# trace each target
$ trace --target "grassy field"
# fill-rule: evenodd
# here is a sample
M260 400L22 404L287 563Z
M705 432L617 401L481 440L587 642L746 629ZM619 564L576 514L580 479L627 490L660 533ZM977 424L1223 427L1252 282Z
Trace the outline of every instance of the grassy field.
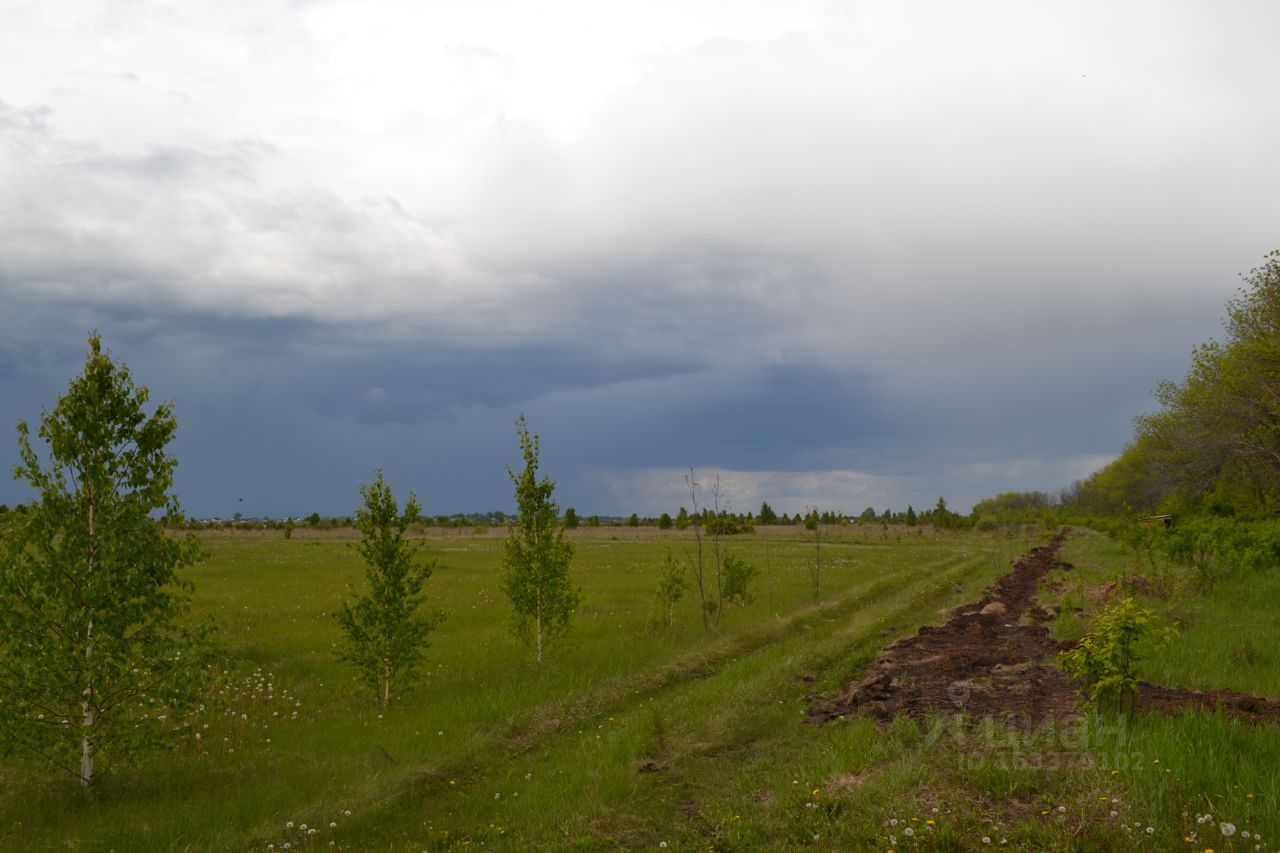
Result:
M363 568L342 538L214 537L211 559L193 570L196 610L216 618L232 661L200 723L199 737L110 774L95 802L79 803L75 783L28 764L0 765L0 849L231 850L615 849L978 849L990 845L1026 849L1277 849L1280 739L1275 727L1253 729L1206 713L1159 719L1104 720L1035 737L901 720L886 728L863 718L806 724L811 697L834 693L891 641L970 599L1036 541L1030 535L946 534L872 526L829 530L823 546L823 591L815 602L809 575L814 542L791 529L726 539L728 548L760 567L754 603L726 610L720 630L704 632L693 594L680 604L674 630L651 629L655 587L664 546L684 555L692 545L685 534L626 529L579 530L573 574L585 597L573 629L541 669L507 631L507 606L499 590L500 536L428 536L426 551L440 563L427 591L449 616L434 637L426 676L385 715L330 651L339 634L330 614ZM1221 686L1279 696L1274 628L1224 633L1214 627L1226 616L1260 626L1280 624L1280 596L1271 577L1251 577L1203 591L1190 587L1149 602L1185 625L1174 645L1148 663L1147 677L1167 684ZM1102 537L1080 534L1069 539L1067 558L1078 567L1044 599L1072 597L1084 610L1065 613L1054 629L1066 635L1087 625L1094 587L1132 572L1128 554ZM1240 830L1225 838L1216 826L1226 819Z

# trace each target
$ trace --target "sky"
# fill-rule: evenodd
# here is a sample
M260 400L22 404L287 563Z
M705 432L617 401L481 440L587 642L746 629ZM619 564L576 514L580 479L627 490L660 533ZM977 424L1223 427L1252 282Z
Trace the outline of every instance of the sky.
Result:
M1220 335L1224 303L1268 251L1280 247L1280 53L1274 50L1280 7L1271 2L750 2L563 3L301 0L127 3L0 0L0 462L17 462L16 423L37 421L81 368L91 330L156 398L176 402L176 493L193 516L349 514L379 466L400 496L413 489L429 514L513 508L506 466L520 463L514 419L526 415L561 503L585 514L656 514L688 503L685 473L707 486L717 474L733 510L921 508L944 496L955 510L1003 490L1057 490L1108 462L1124 445L1159 381L1184 375L1193 345ZM0 476L0 503L29 499L27 485Z

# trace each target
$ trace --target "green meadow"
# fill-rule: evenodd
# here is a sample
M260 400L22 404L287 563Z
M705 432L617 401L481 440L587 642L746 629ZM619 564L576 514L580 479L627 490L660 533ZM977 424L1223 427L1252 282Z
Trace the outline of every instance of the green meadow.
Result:
M1012 734L991 725L957 729L940 720L805 722L814 699L836 693L895 639L944 618L948 608L971 600L1043 535L1030 527L979 533L856 524L826 529L821 547L821 595L813 594L814 538L794 527L723 538L723 547L758 567L750 604L726 607L719 629L704 631L694 588L684 594L671 629L659 625L654 593L665 549L690 558L695 543L688 533L610 527L575 531L572 575L584 597L569 634L552 646L541 668L508 630L509 606L499 589L502 533L428 532L422 550L438 564L425 590L448 619L435 631L422 676L386 711L332 652L340 634L331 613L364 572L350 540L341 536L209 535L209 559L190 570L195 615L214 618L227 661L195 726L173 749L107 768L95 797L82 802L75 779L30 761L0 764L0 850L64 850L831 849L1162 849L1274 850L1280 835L1280 728L1243 724L1212 713L1097 718L1036 735ZM1201 588L1172 568L1168 588L1140 599L1181 629L1171 644L1145 660L1143 677L1177 687L1225 687L1280 698L1280 670L1274 626L1280 625L1280 588L1274 575L1249 575ZM1053 629L1064 637L1085 630L1101 586L1134 573L1133 556L1105 537L1077 530L1062 556L1076 565L1041 600L1065 605Z

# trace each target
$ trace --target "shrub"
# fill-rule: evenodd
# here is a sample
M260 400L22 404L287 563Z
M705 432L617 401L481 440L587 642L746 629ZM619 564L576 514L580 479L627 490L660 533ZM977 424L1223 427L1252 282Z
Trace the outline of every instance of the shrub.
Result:
M673 622L674 607L681 599L688 586L688 580L685 575L684 565L674 558L670 550L666 549L664 553L662 568L656 592L657 605L661 622L664 627L670 628Z
M1068 676L1084 683L1088 692L1084 704L1089 707L1119 706L1137 693L1138 683L1135 671L1139 656L1139 646L1148 638L1165 639L1170 635L1168 629L1160 629L1153 611L1137 608L1131 597L1113 600L1095 620L1094 628L1081 639L1075 647L1058 655L1059 665Z
M724 558L723 566L724 582L722 593L723 600L743 606L752 600L753 596L750 590L750 585L757 573L756 567L733 555L729 555Z
M748 533L754 533L754 527L750 524L731 516L726 515L711 518L706 522L705 530L708 535L734 535Z

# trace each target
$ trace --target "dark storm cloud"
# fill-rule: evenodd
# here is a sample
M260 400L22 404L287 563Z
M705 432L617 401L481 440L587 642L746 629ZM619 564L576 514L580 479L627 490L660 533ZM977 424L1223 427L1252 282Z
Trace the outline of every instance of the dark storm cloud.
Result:
M1268 5L1114 4L796 4L743 16L731 3L574 10L601 30L599 42L571 39L544 14L506 6L511 31L495 32L489 7L264 4L247 28L238 10L160 16L91 3L70 24L29 5L0 31L0 408L5 423L35 418L80 367L86 332L96 328L158 398L179 402L180 491L194 512L344 512L378 464L438 510L509 506L503 463L515 462L512 418L527 413L566 501L595 512L673 508L685 466L716 467L751 501L775 494L790 503L928 505L942 492L959 507L994 490L1059 487L1119 450L1156 382L1182 373L1191 346L1214 335L1235 275L1279 241L1280 125L1273 104L1275 9Z

